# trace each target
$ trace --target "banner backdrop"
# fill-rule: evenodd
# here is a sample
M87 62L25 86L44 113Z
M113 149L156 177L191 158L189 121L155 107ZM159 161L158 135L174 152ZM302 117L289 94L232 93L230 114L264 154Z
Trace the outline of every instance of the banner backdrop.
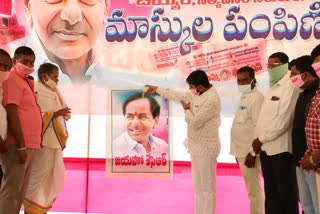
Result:
M250 65L256 70L258 84L263 92L268 86L268 76L266 72L267 56L277 51L282 51L288 54L291 60L299 56L308 54L319 43L320 35L320 1L304 0L134 0L110 0L72 0L68 1L46 0L0 0L1 25L0 34L1 47L13 55L15 49L20 45L27 45L36 52L36 70L43 62L52 62L60 67L59 86L72 110L72 118L68 124L70 138L64 156L69 157L81 157L108 158L106 143L111 136L107 136L107 118L111 99L107 91L133 87L142 89L144 84L181 89L187 89L185 79L192 70L199 69L205 70L213 84L217 89L222 101L222 123L220 131L222 149L218 161L233 162L233 158L229 156L229 136L232 119L239 97L235 80L236 71L240 66ZM184 112L179 104L172 104L172 139L174 160L189 160L189 156L181 144L186 134L186 126L183 119Z

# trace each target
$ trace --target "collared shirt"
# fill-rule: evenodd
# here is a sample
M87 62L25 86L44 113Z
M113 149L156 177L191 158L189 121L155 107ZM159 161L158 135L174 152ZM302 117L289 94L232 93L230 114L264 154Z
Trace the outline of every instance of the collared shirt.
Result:
M285 152L292 152L292 124L294 112L295 107L298 95L298 91L294 87L289 77L291 75L289 71L285 76L274 85L267 90L257 123L255 131L255 137L258 137L263 144L261 149L269 155L274 155L279 154Z
M312 152L316 152L320 151L320 85L314 96L311 100L306 119L306 123L305 127L307 146L309 151ZM320 173L320 169L319 167L317 173Z
M297 103L295 109L293 124L292 135L292 153L296 166L300 166L299 162L298 162L304 155L307 148L306 135L305 131L306 117L310 103L310 102L312 98L315 94L319 86L319 79L316 79L315 81L311 83L311 85L307 88L299 95Z
M311 102L306 120L306 127L305 125L306 136L308 148L311 152L319 151L320 149L320 123L320 88L319 88L316 93L314 97L312 98Z
M20 122L22 132L25 142L26 148L40 148L41 143L42 123L42 119L40 109L37 103L37 98L34 92L34 81L30 77L25 75L21 72L13 68L8 75L4 78L2 82L3 92L3 99L2 103L4 107L9 104L15 104L17 107L17 111ZM6 141L9 144L17 144L15 139L9 129L8 134Z
M249 151L253 151L252 144L253 139L254 141L254 131L256 124L261 108L264 98L261 92L257 91L256 86L249 94L241 95L240 102L236 111L231 130L231 139L230 154L239 157L245 157Z
M113 152L113 157L123 157L127 155L131 156L138 155L146 155L147 153L143 146L139 143L131 139L127 132L123 132L119 137L114 140L112 144L113 148L112 150ZM168 154L168 145L165 141L150 134L148 138L149 138L148 142L151 148L151 152L150 152L152 156L157 157L161 156L162 152Z
M189 153L194 156L211 157L218 157L220 150L220 146L219 129L221 122L220 116L221 106L220 99L216 89L212 86L209 90L198 96L191 93L190 91L184 92L171 89L158 88L157 93L166 98L176 101L180 103L180 101L190 102L190 109L185 112L185 120L187 124L187 137L185 141L187 145Z

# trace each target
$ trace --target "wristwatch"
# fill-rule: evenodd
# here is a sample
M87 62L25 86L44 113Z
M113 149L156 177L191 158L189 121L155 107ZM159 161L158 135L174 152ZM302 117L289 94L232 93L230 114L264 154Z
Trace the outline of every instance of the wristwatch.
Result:
M251 151L249 152L251 156L255 157L256 155L257 154L253 151Z

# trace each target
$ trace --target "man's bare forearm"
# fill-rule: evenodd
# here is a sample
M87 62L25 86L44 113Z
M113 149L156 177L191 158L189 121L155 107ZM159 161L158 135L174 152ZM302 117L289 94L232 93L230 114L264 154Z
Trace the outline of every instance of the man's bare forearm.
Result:
M5 142L1 136L0 137L0 153L4 153L7 152L7 148Z
M21 125L17 110L17 106L14 104L9 104L4 108L6 108L8 121L8 128L12 134L16 141L19 148L25 148L25 143L21 127Z

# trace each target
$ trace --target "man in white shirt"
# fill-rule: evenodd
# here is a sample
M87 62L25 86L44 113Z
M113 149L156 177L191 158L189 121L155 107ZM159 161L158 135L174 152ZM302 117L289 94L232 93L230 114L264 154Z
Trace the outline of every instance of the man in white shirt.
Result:
M250 67L242 67L237 72L237 82L239 90L241 94L240 102L236 111L231 130L231 139L230 154L235 156L237 163L238 163L245 182L250 202L250 214L264 214L264 199L260 181L260 160L256 158L256 154L253 152L251 144L254 138L252 130L254 131L264 97L261 92L258 91L256 87L255 71Z
M58 194L64 185L65 170L62 155L62 151L65 147L68 136L65 120L70 118L71 109L67 107L66 103L61 93L57 87L59 78L58 67L50 63L46 63L41 65L38 71L38 80L35 84L35 91L38 97L38 104L41 109L43 128L42 148L35 151L34 164L31 173L30 179L23 204L24 205L25 213L47 213L52 206Z
M290 71L288 71L288 59L287 55L281 52L273 53L269 58L268 63L269 80L270 86L266 94L257 123L255 131L255 139L252 144L255 153L260 152L261 165L264 179L265 199L265 214L299 214L298 204L297 181L295 171L295 166L292 155L292 143L291 138L294 110L298 95L298 91L294 87L290 80Z
M185 111L185 120L188 125L187 128L187 136L185 143L191 156L191 165L193 185L195 190L194 201L194 214L214 214L216 205L216 171L217 159L220 149L219 127L221 123L220 116L221 106L220 99L216 90L209 82L206 72L198 70L191 73L186 80L191 91L186 92L169 89L160 88L155 86L145 85L149 89L145 92L153 94L157 93L166 98L179 102L181 102Z

